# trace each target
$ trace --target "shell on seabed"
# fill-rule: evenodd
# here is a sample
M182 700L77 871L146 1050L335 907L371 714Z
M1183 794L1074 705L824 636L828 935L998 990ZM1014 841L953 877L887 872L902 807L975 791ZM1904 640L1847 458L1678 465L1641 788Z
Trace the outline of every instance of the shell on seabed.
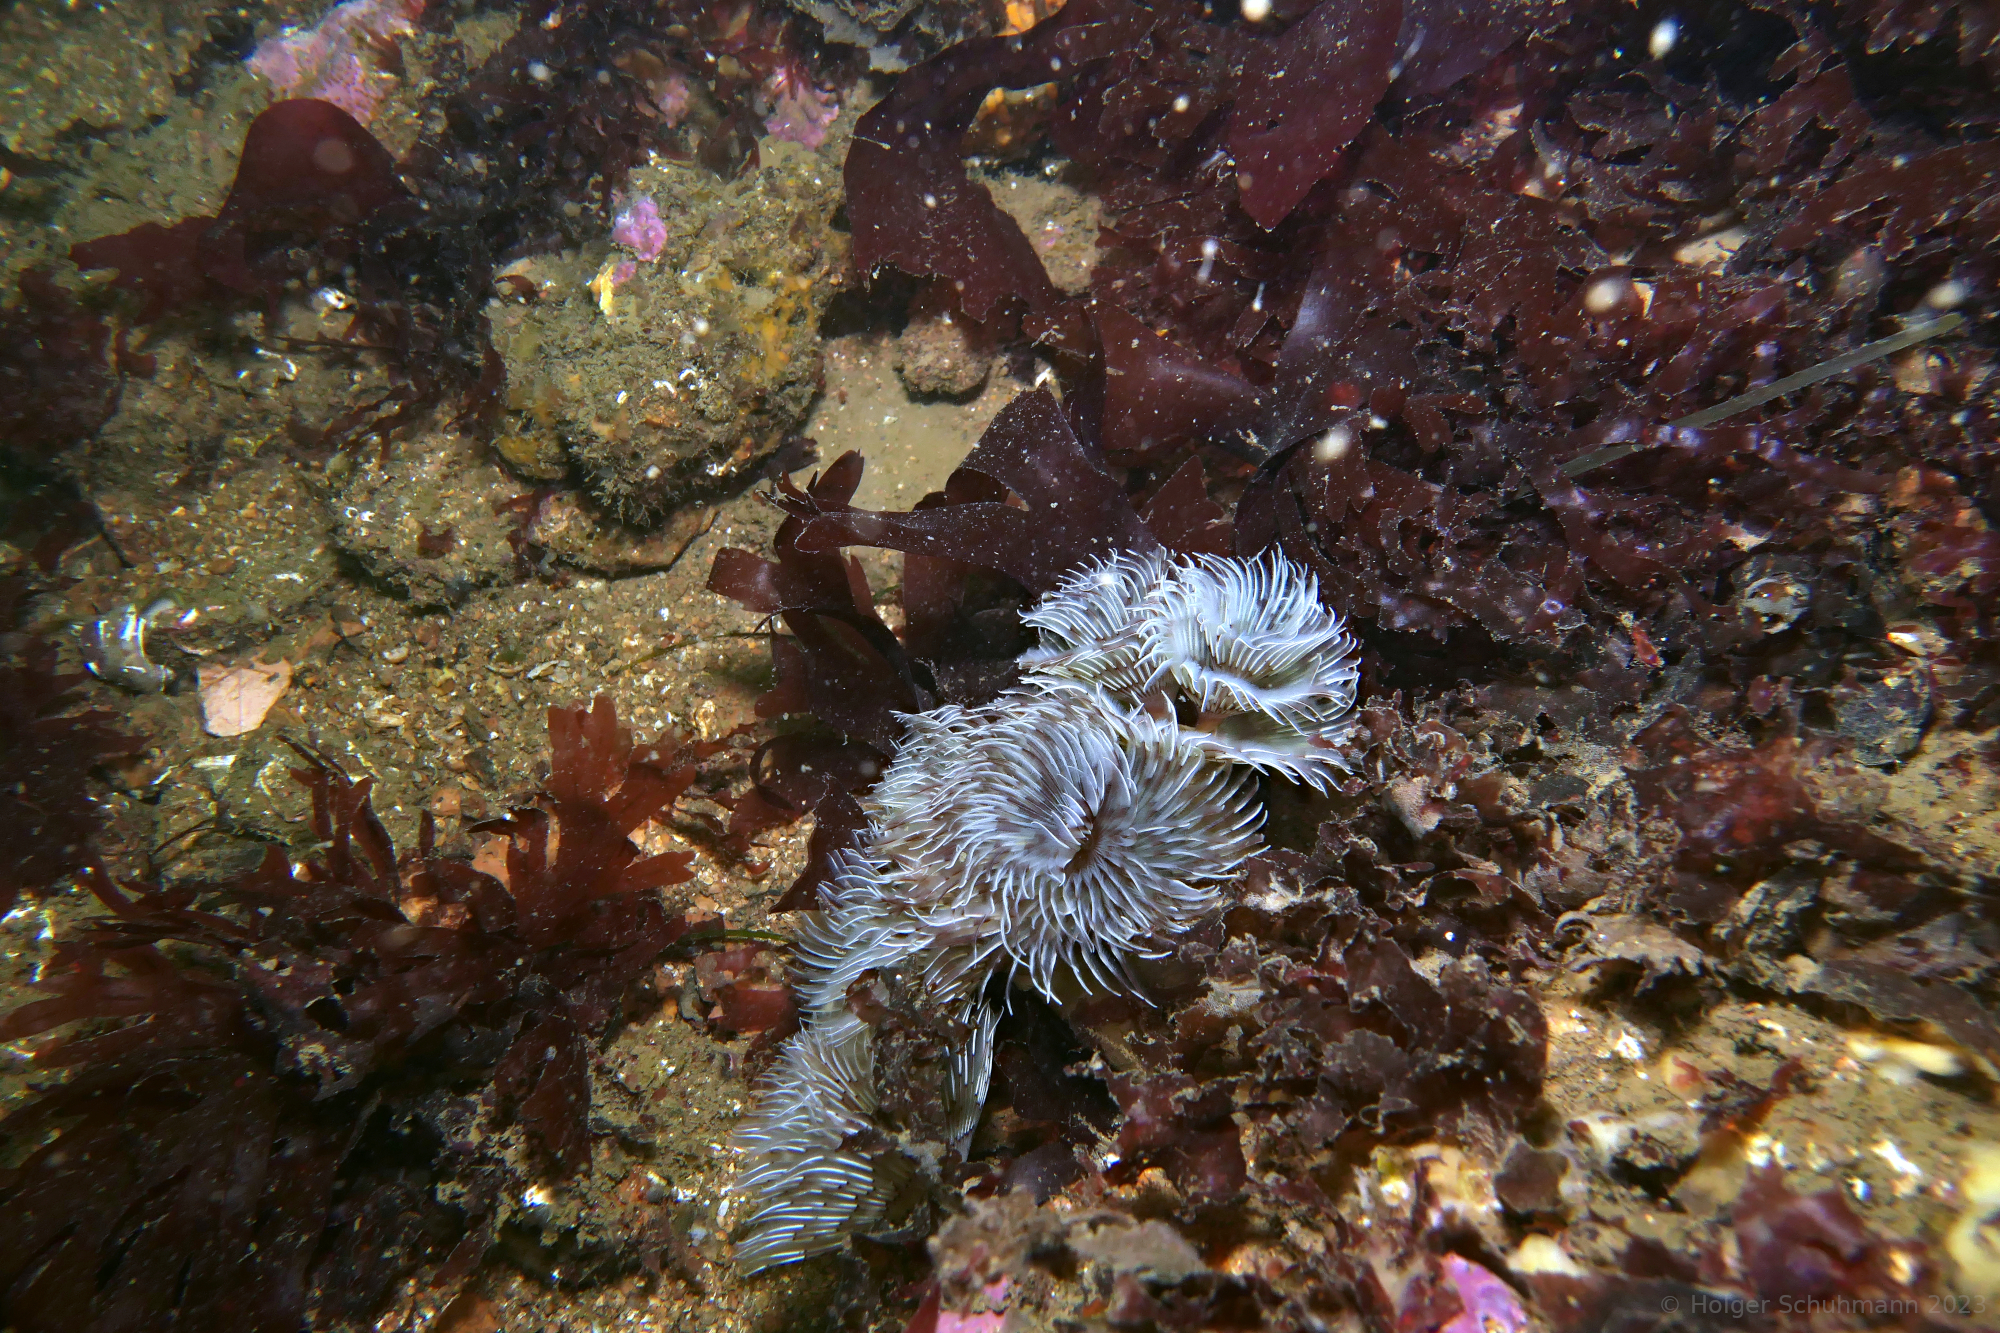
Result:
M173 599L162 596L143 608L129 604L120 614L85 624L78 633L86 667L96 677L137 693L161 693L175 678L171 668L152 662L147 655L147 635L154 621L177 608Z

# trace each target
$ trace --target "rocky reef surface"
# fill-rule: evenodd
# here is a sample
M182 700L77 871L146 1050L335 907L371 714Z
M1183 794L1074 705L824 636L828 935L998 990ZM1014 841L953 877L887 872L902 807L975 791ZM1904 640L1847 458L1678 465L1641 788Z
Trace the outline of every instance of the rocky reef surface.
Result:
M2000 236L1999 30L1983 2L1665 5L1592 0L966 3L392 2L22 4L0 11L0 654L0 1326L17 1330L1302 1329L1439 1333L2000 1328L1999 535L1993 317ZM1003 841L962 852L914 813L947 808L1069 669L1116 691L1121 727L1242 749L1240 704L1149 662L1124 623L1078 638L1086 572L1247 567L1263 559L1319 598L1303 623L1344 623L1338 717L1313 715L1309 758L1237 773L1256 844L1222 831L1184 910L1098 922L1097 948L947 975L884 950L826 980L825 922L859 931L856 856L889 837L939 901L984 903ZM874 1061L863 1111L802 1133L786 1180L859 1162L891 1184L797 1246L765 1184L745 1189L743 1135L835 1026ZM1017 881L1048 886L1121 853L1119 802L1040 728L1010 837L1075 852ZM1255 620L1213 606L1183 618L1184 648ZM1164 573L1123 590L1148 607L1180 597Z

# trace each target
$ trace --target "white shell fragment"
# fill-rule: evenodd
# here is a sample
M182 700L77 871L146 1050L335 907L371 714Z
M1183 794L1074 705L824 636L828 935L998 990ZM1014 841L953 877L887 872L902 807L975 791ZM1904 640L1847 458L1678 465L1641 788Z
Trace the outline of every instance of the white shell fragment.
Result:
M197 671L204 730L213 737L234 737L255 731L291 684L294 670L292 663L282 659L274 663L252 663L229 667L204 665Z

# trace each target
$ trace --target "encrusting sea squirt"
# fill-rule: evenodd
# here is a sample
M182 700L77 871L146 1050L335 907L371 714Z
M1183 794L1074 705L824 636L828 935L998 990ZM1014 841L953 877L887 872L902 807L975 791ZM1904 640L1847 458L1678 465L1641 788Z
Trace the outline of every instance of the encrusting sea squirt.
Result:
M1261 842L1262 810L1248 766L1321 787L1345 762L1336 746L1356 690L1355 647L1338 617L1321 606L1313 575L1275 551L1250 559L1119 553L1076 572L1024 617L1044 642L1023 658L1024 682L981 707L949 706L905 718L909 733L865 805L867 821L796 942L804 1030L788 1042L737 1142L747 1157L739 1186L752 1204L736 1259L753 1272L837 1248L851 1235L883 1229L923 1169L881 1126L875 1030L852 997L874 977L892 976L947 1018L950 1051L939 1077L945 1136L960 1148L976 1124L992 1071L996 978L1017 979L1052 1000L1077 991L1138 993L1128 963L1167 952L1174 937L1214 907Z

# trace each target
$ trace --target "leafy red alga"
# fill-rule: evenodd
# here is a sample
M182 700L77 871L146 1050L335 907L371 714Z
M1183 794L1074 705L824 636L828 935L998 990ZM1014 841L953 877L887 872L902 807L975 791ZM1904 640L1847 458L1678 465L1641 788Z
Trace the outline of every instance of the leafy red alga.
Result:
M1404 20L1402 0L1323 0L1252 56L1237 92L1228 141L1236 159L1245 212L1262 227L1274 228L1335 165L1371 115L1398 70L1398 36Z
M428 817L418 849L399 856L369 805L369 788L311 752L293 777L310 792L317 853L297 864L273 847L256 870L224 883L178 888L94 879L108 912L60 943L38 986L46 995L0 1018L6 1041L88 1023L43 1045L37 1064L72 1072L12 1110L0 1132L29 1151L0 1176L0 1306L17 1329L148 1330L172 1326L295 1331L309 1316L361 1318L406 1271L432 1263L462 1275L480 1259L528 1172L569 1174L588 1160L591 1044L616 1022L633 987L687 927L666 913L655 889L691 877L687 853L643 857L630 838L644 822L665 818L714 744L671 738L636 746L602 697L590 710L550 709L552 770L543 801L483 827L508 838L506 882L434 853ZM525 1159L509 1160L505 1145L524 1136Z
M869 512L807 496L810 507L787 493L779 503L806 521L795 540L802 552L822 552L852 545L879 546L990 569L1006 575L1037 596L1054 588L1066 573L1117 551L1146 551L1158 544L1117 481L1085 451L1058 405L1045 392L1033 391L1015 399L994 420L959 468L986 477L1005 489L1001 495L917 509L907 514Z
M0 458L36 467L97 432L117 409L124 372L151 373L151 359L126 353L122 333L114 338L110 322L57 285L45 268L28 268L19 275L17 301L0 311Z
M91 794L90 770L108 760L137 753L145 743L121 731L114 712L81 706L85 674L58 672L56 646L33 635L18 638L13 661L0 666L0 826L11 830L0 856L0 914L8 912L22 894L52 890L67 876L91 863L103 815ZM22 574L0 577L0 625L16 626L31 586Z
M774 685L756 704L761 717L808 712L839 735L814 741L784 738L760 751L752 793L740 802L729 827L740 855L754 834L810 812L820 814L809 867L782 901L788 909L809 904L831 854L863 825L855 794L872 786L903 733L899 716L942 702L988 699L1012 676L1012 660L1027 644L1018 611L1073 570L1118 551L1155 549L1165 540L1185 550L1227 550L1229 532L1221 510L1208 499L1199 463L1191 461L1151 497L1144 517L1122 484L1083 445L1061 407L1046 393L1032 390L1004 408L941 491L925 496L909 513L866 511L850 505L864 465L859 453L846 453L804 488L781 479L769 499L787 514L773 541L773 559L730 547L717 555L707 586L760 614L780 618L789 633L773 637ZM905 551L903 594L906 624L899 636L880 619L858 562L842 552L855 544Z

